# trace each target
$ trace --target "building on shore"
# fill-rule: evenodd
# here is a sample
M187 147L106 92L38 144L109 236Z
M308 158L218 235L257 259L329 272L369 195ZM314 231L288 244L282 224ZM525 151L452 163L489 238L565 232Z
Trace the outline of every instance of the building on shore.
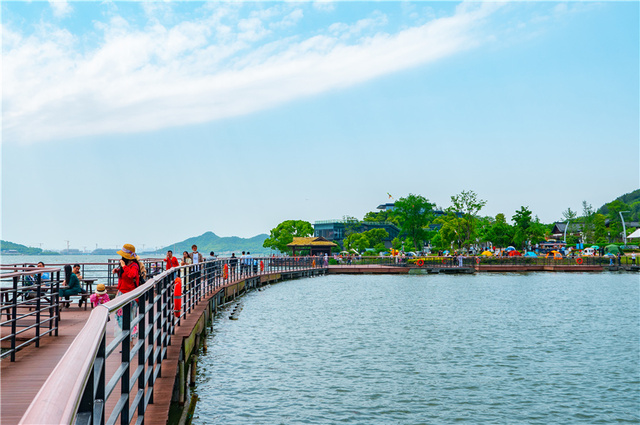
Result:
M337 244L322 237L294 237L292 242L287 245L293 251L293 256L300 255L309 255L313 256L320 255L331 255L332 248L337 247Z
M394 238L398 237L400 230L394 223L388 222L360 221L340 220L327 220L323 221L316 221L314 224L314 236L330 241L334 242L342 246L344 239L348 232L353 233L360 233L374 229L383 229L390 235L382 241L387 248L391 247L391 243Z

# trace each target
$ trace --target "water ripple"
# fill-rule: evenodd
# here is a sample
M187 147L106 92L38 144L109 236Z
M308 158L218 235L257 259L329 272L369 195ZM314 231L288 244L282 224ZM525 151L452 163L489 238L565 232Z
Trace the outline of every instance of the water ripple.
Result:
M432 424L467 423L471 424L516 423L640 423L640 367L639 288L637 276L625 274L538 274L450 276L337 276L284 282L246 296L239 320L218 319L208 342L209 352L201 357L196 391L200 397L194 424Z

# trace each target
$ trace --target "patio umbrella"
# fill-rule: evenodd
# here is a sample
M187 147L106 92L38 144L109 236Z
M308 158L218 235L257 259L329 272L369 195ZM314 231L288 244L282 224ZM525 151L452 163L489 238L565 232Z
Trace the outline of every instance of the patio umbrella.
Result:
M634 231L634 232L627 236L628 239L631 239L640 238L640 229L638 229Z
M617 253L622 253L621 249L616 245L612 244L611 245L607 245L605 248L605 252L611 253L615 255L619 254Z
M591 248L595 249L593 250L598 250L600 247L597 245L592 245Z
M481 255L486 256L493 256L493 253L492 253L488 251L483 251Z

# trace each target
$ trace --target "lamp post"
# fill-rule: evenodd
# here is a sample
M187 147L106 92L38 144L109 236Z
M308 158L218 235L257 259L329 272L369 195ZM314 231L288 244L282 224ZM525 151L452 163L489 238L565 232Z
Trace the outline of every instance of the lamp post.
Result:
M623 235L624 245L626 248L627 243L626 228L623 216L621 215L624 213L628 213L631 211L620 211L619 214L620 215L623 227Z
M567 220L567 222L564 232L564 236L563 241L566 245L566 238L567 230L569 226L570 222L570 220Z

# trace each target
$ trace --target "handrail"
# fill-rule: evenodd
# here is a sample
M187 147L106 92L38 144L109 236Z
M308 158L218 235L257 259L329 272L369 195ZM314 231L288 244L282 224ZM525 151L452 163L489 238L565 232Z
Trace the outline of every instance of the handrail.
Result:
M271 264L272 258L256 258L250 263L242 263L242 258L206 261L199 264L172 268L153 277L138 288L120 296L93 310L84 326L36 396L19 424L69 423L82 423L115 424L119 417L122 424L128 424L137 413L139 423L143 418L148 404L153 402L154 385L175 328L200 300L207 299L228 287L264 274L311 268L314 262L306 257L290 258L279 258ZM116 311L121 314L122 333L107 344L106 331L108 316ZM183 275L183 301L180 311L174 310L174 277ZM121 347L119 369L110 377L105 376L107 358L111 355L117 355L117 346ZM118 400L112 412L105 412L106 401L111 396ZM140 336L135 345L132 336L136 326ZM224 266L226 276L220 273Z
M79 400L74 394L81 394L88 381L93 364L93 360L96 356L100 342L106 331L106 322L109 314L107 308L96 308L91 314L84 327L71 344L66 353L49 376L35 398L39 403L32 403L21 420L22 424L54 424L73 423L79 404Z

